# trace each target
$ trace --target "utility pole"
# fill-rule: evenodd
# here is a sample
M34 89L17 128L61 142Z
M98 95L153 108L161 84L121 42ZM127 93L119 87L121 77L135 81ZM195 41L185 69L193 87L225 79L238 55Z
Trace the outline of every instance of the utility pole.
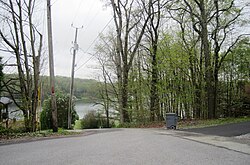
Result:
M71 26L74 28L75 28L75 37L73 51L73 57L72 64L71 77L70 92L69 104L68 115L68 129L71 129L71 121L73 106L73 101L74 85L74 81L75 65L75 60L76 52L78 49L77 39L78 31L79 28L75 27L72 26L74 25ZM82 26L81 28L83 28Z
M58 132L57 112L56 100L55 91L55 83L54 68L53 51L52 33L52 28L51 11L51 5L50 0L47 0L47 21L48 35L48 39L49 57L49 61L50 79L51 95L51 99L52 117L52 122L53 132Z

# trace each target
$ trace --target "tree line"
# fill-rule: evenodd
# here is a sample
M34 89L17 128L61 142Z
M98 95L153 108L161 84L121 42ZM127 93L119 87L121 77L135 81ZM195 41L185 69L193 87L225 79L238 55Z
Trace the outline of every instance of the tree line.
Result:
M244 17L244 13L249 4L245 3L240 4L234 0L229 0L225 1L219 0L194 0L196 1L185 0L181 1L177 0L149 0L145 1L139 0L135 1L127 0L111 0L106 2L112 6L114 22L115 26L110 28L110 31L101 35L99 42L96 46L96 56L103 74L104 85L102 91L102 97L107 106L115 106L120 112L120 117L121 123L143 121L160 121L164 119L166 112L174 112L183 118L209 119L227 116L249 115L250 102L249 97L249 65L249 34L243 32L249 24L248 20Z
M102 34L96 46L95 56L99 63L102 75L101 82L98 86L100 101L105 110L107 118L109 117L109 108L114 107L119 113L120 123L130 122L159 121L164 119L166 112L174 112L183 118L209 119L224 116L249 115L249 60L249 35L244 33L249 25L249 21L244 14L249 10L249 3L245 2L240 3L234 0L125 0L104 0L105 5L112 8L114 26L106 33ZM46 58L43 43L43 35L40 30L37 15L41 1L29 0L0 0L1 9L0 18L1 25L0 29L1 45L1 52L8 52L15 60L17 71L17 77L11 77L2 81L2 85L10 95L16 105L22 110L25 120L26 131L33 131L37 129L36 110L39 103L40 85L42 79L40 73L44 62ZM63 87L59 90L66 91L67 84L63 84L63 81L58 81ZM86 91L80 91L77 95L80 95ZM88 89L94 87L90 85Z
M99 83L97 80L91 79L85 79L75 78L74 87L74 96L77 100L81 100L84 102L90 102L92 101L93 103L98 100L99 91L98 89ZM57 90L57 92L68 94L70 89L70 78L68 77L59 76L55 76L55 87ZM49 79L49 77L47 76L41 76L41 80L42 84L44 99L48 98L50 94Z

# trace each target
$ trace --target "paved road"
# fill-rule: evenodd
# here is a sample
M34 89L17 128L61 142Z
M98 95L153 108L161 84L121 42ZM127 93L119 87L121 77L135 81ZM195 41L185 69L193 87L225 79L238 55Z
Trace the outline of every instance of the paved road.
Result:
M237 136L246 134L250 133L250 122L241 122L243 123L231 124L224 125L218 126L216 126L204 128L197 128L189 129L183 130L187 132L203 133L201 134L213 135L229 137Z
M221 147L198 142L180 137L174 136L174 131L167 130L139 129L118 129L111 131L105 131L86 136L56 139L47 140L24 143L5 145L0 146L0 164L7 165L88 165L157 165L237 165L250 165L250 155Z

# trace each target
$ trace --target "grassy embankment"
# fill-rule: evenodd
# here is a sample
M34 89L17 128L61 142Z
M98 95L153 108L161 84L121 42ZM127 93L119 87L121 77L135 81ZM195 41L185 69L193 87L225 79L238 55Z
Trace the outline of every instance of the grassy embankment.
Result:
M250 117L241 117L239 118L223 118L208 120L179 120L177 124L177 129L178 129L199 128L212 126L228 124L232 123L236 123L250 121ZM165 121L161 121L163 122L148 122L134 123L136 122L122 124L122 125L117 122L115 124L117 128L164 128L165 126ZM81 121L79 120L75 122L74 130L75 129L81 129Z
M35 132L25 132L23 121L17 121L14 123L10 123L10 128L7 129L5 128L3 122L0 126L0 141L2 140L15 139L32 138L52 137L64 136L77 135L81 133L79 132L70 131L63 129L59 128L58 130L59 131L55 133L51 130L43 130Z
M250 117L248 116L249 117L245 116L247 117L231 118L223 118L208 120L192 120L180 121L178 125L178 128L181 129L196 128L200 128L213 126L229 124L233 123L237 123L250 121Z
M2 126L0 126L0 140L10 139L27 138L34 138L49 137L53 137L64 136L81 134L81 132L68 131L63 129L59 129L58 133L53 133L52 130L48 130L33 132L25 132L22 128L24 127L19 127L22 125L21 121L16 121L18 122L14 124L16 125L11 125L11 129L6 129ZM243 117L239 118L224 118L209 120L182 120L178 121L177 128L178 129L199 128L226 124L243 122L250 121L250 117ZM164 128L165 126L165 122L146 122L144 123L130 123L121 125L117 125L117 127L122 128ZM80 120L78 120L75 125L74 129L81 129Z

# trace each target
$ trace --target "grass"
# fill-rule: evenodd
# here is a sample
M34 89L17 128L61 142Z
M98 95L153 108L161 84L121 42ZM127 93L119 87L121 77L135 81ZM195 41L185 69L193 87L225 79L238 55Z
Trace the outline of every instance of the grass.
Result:
M0 141L2 141L12 139L24 139L35 138L50 137L54 137L65 136L81 134L83 133L78 131L73 131L78 129L82 129L81 126L81 120L76 120L78 121L75 121L74 130L69 130L71 131L60 128L57 130L59 131L55 133L51 130L44 130L33 132L25 132L24 126L24 122L22 121L10 122L9 125L9 129L4 128L5 124L3 122L2 125L3 125L2 127L0 122Z
M160 128L165 126L165 122L163 121L158 122L158 121L156 122L136 122L126 123L120 124L120 123L115 126L118 128Z
M14 124L11 129L6 129L0 125L0 142L1 140L16 139L35 138L48 137L54 137L65 136L81 134L81 132L67 131L69 130L61 129L60 127L57 133L55 133L51 130L46 130L34 132L25 132L25 130L21 127L17 127L22 124L18 122L19 123L16 123L18 126L14 126ZM243 122L250 121L250 117L242 117L238 118L222 118L210 120L182 120L178 121L177 126L178 129L199 128L228 124L233 123L238 123ZM162 122L153 122L127 123L123 124L123 125L119 124L118 127L123 128L164 128L165 126L165 121L160 121ZM81 129L81 121L79 120L75 122L74 130L75 129Z
M51 130L44 130L33 132L26 132L24 126L24 121L20 120L14 122L12 121L9 122L9 127L7 130L5 127L5 123L0 123L0 141L3 140L8 139L12 139L29 138L33 138L50 137L67 136L72 135L76 135L81 133L74 131L69 131L65 129L60 128L59 127L58 132L55 133ZM78 127L81 125L80 120L76 122L77 126ZM78 129L80 128L76 128Z
M82 129L81 124L81 120L76 120L75 122L74 129Z
M178 122L178 126L176 126L180 129L196 128L200 128L213 126L229 124L234 123L238 123L243 122L250 121L250 117L241 117L239 118L223 118L207 120L183 120Z
M200 128L214 126L228 124L233 123L237 123L241 122L250 121L250 117L242 117L238 118L223 118L208 120L179 120L177 124L177 128L180 129L196 128ZM165 121L162 121L158 122L134 122L130 123L118 124L118 126L116 127L123 128L164 128L166 123Z
M65 136L81 134L79 132L69 131L66 130L61 128L58 129L58 132L54 132L51 130L46 130L34 132L25 132L24 129L6 129L2 127L0 127L0 140L17 139L33 138L50 137L54 137Z

